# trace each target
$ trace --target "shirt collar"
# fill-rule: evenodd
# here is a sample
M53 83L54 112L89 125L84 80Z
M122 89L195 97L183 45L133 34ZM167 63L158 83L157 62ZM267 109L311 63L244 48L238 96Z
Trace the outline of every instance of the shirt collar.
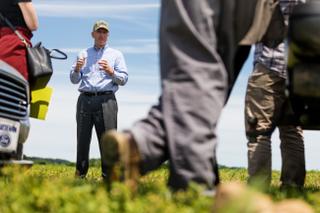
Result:
M107 43L104 47L100 48L99 48L94 45L93 48L94 50L98 51L107 49L109 47Z

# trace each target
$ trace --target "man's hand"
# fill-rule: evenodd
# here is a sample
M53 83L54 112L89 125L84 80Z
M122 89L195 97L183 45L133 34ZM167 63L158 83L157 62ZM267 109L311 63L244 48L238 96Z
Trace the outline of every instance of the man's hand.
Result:
M77 61L75 69L76 72L79 72L85 63L85 58L79 58Z
M105 60L101 60L97 63L100 65L100 69L103 70L111 76L114 74L114 71L112 67L107 64L109 63Z

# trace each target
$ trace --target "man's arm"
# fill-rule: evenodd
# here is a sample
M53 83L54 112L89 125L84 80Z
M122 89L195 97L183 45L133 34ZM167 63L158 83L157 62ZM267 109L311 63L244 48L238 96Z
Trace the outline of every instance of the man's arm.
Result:
M38 20L36 12L34 7L32 3L33 2L19 2L18 4L22 12L23 16L24 19L28 28L32 31L34 31L38 29Z
M113 80L113 82L119 85L125 85L128 79L128 76L126 64L122 53L120 51L114 63L114 68L111 67L106 60L102 60L98 62L102 70L104 70Z
M128 80L128 74L126 65L124 57L122 53L119 53L119 55L116 60L114 68L113 81L117 84L122 86L126 84Z
M82 77L81 69L83 66L85 62L85 59L81 58L76 60L78 61L72 66L70 74L70 81L74 84L75 84L79 83Z

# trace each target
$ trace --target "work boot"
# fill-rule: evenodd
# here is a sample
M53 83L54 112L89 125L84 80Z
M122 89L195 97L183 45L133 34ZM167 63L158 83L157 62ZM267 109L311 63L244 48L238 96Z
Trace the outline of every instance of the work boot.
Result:
M141 160L139 152L136 144L133 138L130 133L122 133L112 130L105 133L102 137L101 145L102 155L103 161L106 167L107 172L105 180L110 187L111 183L115 181L119 181L124 182L134 193L137 189L137 183L140 176L139 165Z

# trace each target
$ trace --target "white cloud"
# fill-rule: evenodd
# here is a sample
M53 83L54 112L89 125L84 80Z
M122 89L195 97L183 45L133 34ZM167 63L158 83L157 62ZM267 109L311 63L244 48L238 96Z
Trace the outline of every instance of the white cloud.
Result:
M120 50L124 53L131 54L157 54L158 52L158 45L156 44L144 44L146 45L136 46L116 46L115 48Z
M140 13L144 11L153 10L157 10L161 7L159 3L139 3L141 4L133 3L106 3L100 2L96 3L90 2L68 1L69 2L53 1L45 1L47 2L39 1L35 1L34 5L35 5L37 12L39 16L56 17L90 17L101 16L102 13L108 16L108 17L121 18L121 19L126 18L122 15L126 15L129 13Z
M143 44L135 46L131 45L123 45L113 46L114 49L117 49L121 51L122 53L127 54L157 54L158 52L158 45L156 44ZM78 53L82 50L87 48L61 48L62 51L69 54L72 53Z
M112 48L117 49L119 50L125 54L158 54L159 50L158 44L158 40L156 39L131 39L127 40L124 40L122 44L118 45L113 45ZM65 47L67 48L59 48L64 52L70 54L76 54L86 48L77 47L75 48L71 48Z

